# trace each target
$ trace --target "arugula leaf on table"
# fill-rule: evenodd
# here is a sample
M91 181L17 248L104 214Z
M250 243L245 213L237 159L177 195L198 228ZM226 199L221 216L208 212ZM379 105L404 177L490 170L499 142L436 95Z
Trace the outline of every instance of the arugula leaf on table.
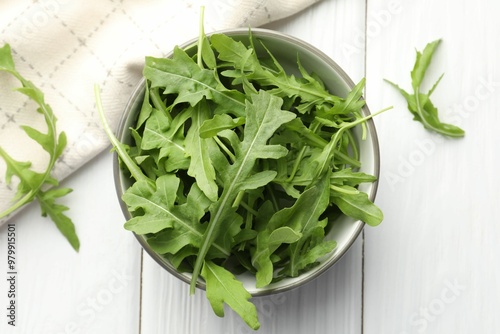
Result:
M10 183L13 176L17 177L19 181L15 201L9 208L0 213L0 218L5 217L35 199L41 204L42 216L49 216L63 235L75 250L79 251L80 243L73 222L64 213L69 208L56 203L56 199L62 197L72 191L68 188L56 188L60 183L51 175L54 165L63 152L67 141L64 131L58 134L56 127L57 119L49 105L45 102L44 95L32 82L26 79L16 70L11 51L10 45L6 44L0 49L0 70L9 73L21 82L22 87L15 89L34 101L40 107L36 110L42 114L47 125L47 132L45 133L28 126L21 126L25 133L49 154L49 161L45 171L40 173L32 170L30 162L22 162L14 160L7 152L0 147L0 155L5 161L7 165L6 182ZM44 191L44 186L52 186L53 188Z
M441 122L438 115L438 110L431 102L430 97L443 76L442 74L426 95L421 92L421 85L427 70L430 64L435 51L442 40L438 40L428 43L422 52L416 51L416 61L411 74L413 94L407 92L391 81L385 80L400 92L407 102L409 111L413 114L414 120L422 123L425 128L443 135L451 137L462 137L466 134L462 129L454 125Z

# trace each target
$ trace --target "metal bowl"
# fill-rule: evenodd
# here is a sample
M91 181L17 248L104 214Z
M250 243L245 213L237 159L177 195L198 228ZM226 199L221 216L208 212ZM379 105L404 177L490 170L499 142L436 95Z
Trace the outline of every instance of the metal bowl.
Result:
M297 54L303 66L309 72L313 72L319 75L331 93L342 97L347 95L355 85L345 72L331 59L317 48L303 41L288 35L267 29L252 29L252 35L261 40L288 72L297 74ZM243 282L245 287L253 296L266 295L284 291L298 287L312 280L329 269L344 255L359 236L365 224L361 221L346 216L342 216L337 219L328 233L326 238L337 241L337 246L329 255L322 258L319 265L295 278L283 279L264 288L255 288L255 277L249 273L236 276ZM360 160L362 164L360 171L379 177L379 149L377 136L373 120L369 119L367 123L368 134L366 140L361 140L361 131L354 130L360 146ZM142 104L145 87L144 78L138 84L130 98L123 114L117 130L117 138L122 142L131 143L131 135L129 129L135 123ZM178 272L165 258L151 249L143 235L136 235L137 239L144 249L156 262L176 277L188 283L191 279L191 274ZM120 169L118 157L115 152L114 161L114 175L117 194L120 200L123 213L127 220L132 218L125 204L121 201L121 197L132 181ZM237 40L248 41L248 29L234 29L230 30L218 31ZM377 182L361 184L359 189L367 193L372 202L376 197ZM197 40L191 40L179 46L188 51L195 52ZM199 280L197 287L204 289L205 285L203 281ZM369 110L366 105L363 109L364 115L369 115ZM166 57L172 57L171 51ZM265 52L263 49L257 52Z

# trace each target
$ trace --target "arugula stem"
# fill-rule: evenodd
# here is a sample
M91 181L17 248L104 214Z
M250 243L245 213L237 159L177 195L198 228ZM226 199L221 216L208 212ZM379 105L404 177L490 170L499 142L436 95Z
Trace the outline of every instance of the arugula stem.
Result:
M354 188L352 189L354 190L350 190L336 186L337 185L330 184L330 189L336 191L336 192L351 195L355 195L359 193L359 190L358 190Z
M286 182L290 182L294 178L296 173L298 170L300 163L301 162L306 150L306 146L303 146L299 152L297 158L295 159L294 164L292 168L292 170L289 176L286 180Z
M258 212L248 205L245 201L242 201L238 204L241 206L251 215L256 216L258 215ZM248 227L251 225L247 223L250 221L251 223L251 221L249 218L247 221L246 227Z
M415 99L417 108L417 112L421 119L424 126L432 129L438 132L443 133L442 130L434 127L427 121L422 109L420 98L420 89L419 87L415 87Z
M245 229L252 229L253 217L257 217L258 213L258 212L254 210L251 206L244 201L241 201L240 205L248 212L246 212L245 223ZM246 247L247 243L246 241L242 242L238 248L239 251L244 251ZM247 198L248 200L248 195Z
M166 107L161 98L159 91L159 87L152 87L154 88L150 88L150 97L153 104L155 108L161 111L169 120L170 121L172 121L172 117L169 111Z
M240 191L237 196L233 203L232 207L236 209L237 208L238 208L242 201L243 197L245 194L245 192L244 191Z
M204 24L204 13L205 7L201 5L200 9L199 28L198 44L197 59L197 63L201 70L202 68L203 70L202 50L203 44L203 40L205 37Z
M439 123L443 126L441 127L436 127L430 123L428 121L426 116L423 111L423 106L421 105L420 96L420 87L414 87L415 95L416 110L421 120L421 121L426 128L431 129L441 134L452 137L463 137L463 133L457 133L457 131L449 131L445 128L443 123Z
M359 151L355 141L355 139L352 133L352 132L347 131L346 134L348 138L350 143L351 143L350 148L351 146L353 156L356 161L359 161ZM366 124L364 123L362 123L365 127L366 129ZM362 139L363 140L367 139L366 138L366 137Z
M112 130L109 125L104 114L102 103L99 86L96 84L94 87L94 91L98 113L104 127L104 129L111 143L121 159L125 164L130 172L133 178L137 181L144 181L154 186L155 186L154 182L148 177L144 174L140 168L132 159L126 151L123 145L114 135Z
M273 206L273 208L275 212L279 211L279 207L274 190L272 186L268 184L266 187L269 193L271 202Z
M327 151L327 157L322 161L320 166L316 174L316 179L325 172L330 164L330 163L334 156L335 150L343 132L380 114L384 112L393 108L394 107L390 106L381 110L377 112L351 122L347 122L337 131L328 145Z
M319 135L308 132L306 133L299 133L308 140L310 144L312 144L317 147L321 148L325 147L328 143L328 141L320 137Z
M367 127L365 122L361 123L362 128L362 132L361 139L364 140L366 139L367 131ZM358 118L362 118L362 117L361 113L357 112L354 112L354 115Z
M217 137L219 136L215 136L213 137L216 142L229 157L232 163L234 163L236 159L236 158L234 155L220 139L220 138Z
M361 164L358 159L354 158L353 158L339 150L335 149L334 152L334 156L345 162L347 164L353 167L361 167Z
M350 122L346 122L337 132L334 137L334 142L338 142L340 138L340 136L344 131L349 129L359 124L361 124L370 119L384 112L393 108L392 106L385 108L376 112L376 113L371 114L362 118L359 118L354 121Z
M211 242L205 242L205 246L202 245L198 253L194 267L191 280L190 289L190 293L194 294L196 287L197 280L200 274L202 267L205 262L205 257L211 244L215 234L215 230L220 220L224 216L228 209L228 203L231 203L234 199L234 191L233 191L236 186L236 181L239 179L237 178L230 183L229 188L225 188L222 194L219 199L219 201L215 203L214 215L211 218L207 230L204 235L204 239Z
M298 157L295 159L293 167L291 172L290 175L287 180L290 181L294 178L296 173L298 170L299 166L306 151L306 146L303 146L298 154ZM313 122L311 125L311 133L315 134L319 127L320 127L320 123L318 122ZM322 138L320 137L318 136L318 138Z

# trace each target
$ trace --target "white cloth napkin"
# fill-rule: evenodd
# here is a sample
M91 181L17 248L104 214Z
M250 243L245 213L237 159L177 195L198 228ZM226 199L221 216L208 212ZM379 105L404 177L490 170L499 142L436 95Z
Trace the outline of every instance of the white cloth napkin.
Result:
M65 131L68 138L67 148L55 167L53 175L60 180L66 177L107 147L109 142L102 129L95 107L93 87L96 82L101 86L103 103L110 125L116 126L130 94L140 79L144 56L163 56L176 45L198 36L200 8L205 5L205 32L235 27L258 26L291 15L320 0L215 0L209 1L193 0L189 1L173 0L89 0L85 1L53 0L24 1L12 0L2 0L0 4L0 47L9 42L12 49L17 70L44 92L46 101L50 104L58 120L58 131ZM9 75L0 72L0 146L16 160L32 162L35 169L42 171L48 160L47 154L20 129L19 125L28 125L45 132L46 128L43 117L35 112L36 106L23 95L11 90L20 84ZM8 208L15 193L16 183L7 186L5 182L5 164L0 158L0 212Z

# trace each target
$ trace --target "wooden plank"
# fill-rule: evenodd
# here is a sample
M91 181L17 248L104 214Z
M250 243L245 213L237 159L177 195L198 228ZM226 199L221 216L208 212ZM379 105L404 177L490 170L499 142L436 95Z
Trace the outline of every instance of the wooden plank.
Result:
M254 298L254 302L257 308L262 331L266 333L304 333L310 331L314 333L324 333L328 331L346 333L361 333L361 239L359 239L349 252L328 272L303 287L276 295ZM142 290L142 317L141 323L142 333L209 333L236 334L252 332L234 312L227 308L224 319L215 316L203 291L198 290L194 296L189 296L189 286L177 279L161 268L145 254L144 259Z
M36 333L45 334L94 333L124 333L137 334L139 329L140 249L134 237L123 229L124 219L118 204L113 183L111 155L105 152L66 180L63 185L75 190L62 201L71 209L67 214L73 218L81 243L80 252L76 253L61 235L52 222L41 217L38 204L32 205L21 212L8 223L15 223L16 243L16 269L17 273L16 298L16 328L7 325L6 311L8 286L4 275L0 281L2 316L0 327L0 333ZM0 269L6 274L7 234L7 225L0 227Z
M385 213L385 220L379 228L366 230L364 301L364 333L497 333L500 329L500 289L498 283L500 272L498 264L500 228L498 222L500 193L497 172L499 168L498 142L500 69L500 42L498 38L500 2L492 0L477 2L464 1L422 1L414 2L369 0L367 26L373 29L367 40L367 99L373 109L393 105L397 108L377 118L382 154L382 174L377 202ZM463 127L467 133L464 139L444 139L423 129L419 123L413 121L402 98L381 79L388 78L406 88L410 87L410 71L414 64L415 48L422 49L428 41L443 38L428 73L428 88L441 73L446 73L433 95L433 102L439 109L443 120Z
M304 287L273 296L255 298L261 322L261 331L265 333L324 333L328 332L343 333L361 333L361 289L362 267L362 241L360 238L335 267ZM234 313L228 310L223 320L215 316L203 292L199 291L193 296L189 296L188 285L179 281L163 270L145 255L143 273L142 315L141 322L142 333L213 333L230 334L251 332ZM352 55L346 52L351 40L357 36L362 40L364 32L365 1L325 0L290 18L267 26L269 28L284 32L302 39L319 48L340 64L356 82L364 76L364 43L360 44Z

